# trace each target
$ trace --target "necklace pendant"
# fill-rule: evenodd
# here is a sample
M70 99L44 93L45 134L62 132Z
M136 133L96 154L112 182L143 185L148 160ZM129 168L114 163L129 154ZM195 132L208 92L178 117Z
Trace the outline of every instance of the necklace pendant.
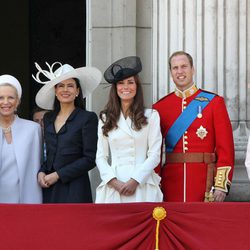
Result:
M2 128L4 134L12 133L11 132L11 127L10 126L6 128Z

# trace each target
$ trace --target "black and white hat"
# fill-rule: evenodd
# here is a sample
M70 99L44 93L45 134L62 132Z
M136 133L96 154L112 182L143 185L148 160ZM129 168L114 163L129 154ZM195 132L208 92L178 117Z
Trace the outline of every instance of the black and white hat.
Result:
M83 98L92 93L101 81L102 77L101 71L94 67L88 67L74 68L68 64L61 65L63 64L56 62L50 66L47 62L46 64L50 70L43 70L36 62L35 64L38 71L35 78L34 74L32 76L38 83L45 84L38 92L35 99L37 105L42 108L49 110L53 109L53 106L55 98L55 90L54 86L64 80L72 78L77 78L79 81L81 86ZM44 76L50 80L47 81L40 81L40 74ZM60 66L57 70L53 71L53 67L57 64Z

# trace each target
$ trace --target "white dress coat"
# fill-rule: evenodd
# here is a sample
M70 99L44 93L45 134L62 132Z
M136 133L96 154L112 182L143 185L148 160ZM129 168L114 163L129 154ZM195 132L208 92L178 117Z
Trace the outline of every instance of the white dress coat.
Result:
M245 164L249 180L250 180L250 136L248 139L248 142L246 154Z
M132 129L132 123L130 118L125 119L122 113L117 124L118 128L109 132L107 137L103 135L102 130L103 122L99 119L98 130L98 139L96 161L97 166L99 170L102 181L96 191L96 203L112 203L135 202L162 202L163 196L159 186L161 178L153 171L160 161L161 147L162 138L160 130L160 119L157 111L150 109L145 110L145 115L147 118L148 124L138 131ZM126 182L131 178L135 179L139 184L135 193L131 196L125 196L121 195L113 188L106 184L113 178ZM111 153L111 164L109 163L110 155Z
M32 121L27 120L16 117L12 125L11 124L12 140L13 146L18 170L19 182L20 203L42 203L42 192L40 187L37 181L37 173L40 168L41 160L41 147L42 149L41 130L40 125ZM0 156L2 155L2 148L4 136L2 129L0 127ZM2 164L1 163L2 159L0 158L0 169Z

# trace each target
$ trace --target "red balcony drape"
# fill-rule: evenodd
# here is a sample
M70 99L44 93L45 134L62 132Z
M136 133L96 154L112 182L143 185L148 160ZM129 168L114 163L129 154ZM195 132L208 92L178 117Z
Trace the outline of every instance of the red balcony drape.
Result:
M53 250L59 249L76 250L114 250L118 249L125 250L151 250L155 249L156 237L156 220L152 217L152 213L155 207L164 207L167 213L166 218L160 221L159 234L159 250L215 250L219 249L224 250L250 250L250 203L235 203L142 203L120 204L82 204L20 205L0 205L0 249L3 250Z

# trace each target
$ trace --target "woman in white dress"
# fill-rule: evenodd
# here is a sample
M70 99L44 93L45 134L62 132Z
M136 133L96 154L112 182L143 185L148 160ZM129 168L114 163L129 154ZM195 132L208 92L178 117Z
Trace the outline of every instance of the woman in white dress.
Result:
M0 78L0 203L41 203L42 199L41 189L38 184L37 179L37 174L40 167L41 145L41 127L35 122L19 118L15 113L20 102L22 91L21 85L17 79L10 75L1 75Z
M162 193L159 187L160 182L160 178L154 171L154 169L160 161L161 137L159 116L156 110L148 109L144 109L144 105L142 89L139 79L138 74L142 70L140 57L131 56L119 60L114 63L105 71L104 76L107 82L111 83L110 93L108 102L105 108L100 114L100 118L98 128L98 140L96 162L102 180L101 184L97 187L96 196L96 203L113 203L136 202L158 202L162 201Z

